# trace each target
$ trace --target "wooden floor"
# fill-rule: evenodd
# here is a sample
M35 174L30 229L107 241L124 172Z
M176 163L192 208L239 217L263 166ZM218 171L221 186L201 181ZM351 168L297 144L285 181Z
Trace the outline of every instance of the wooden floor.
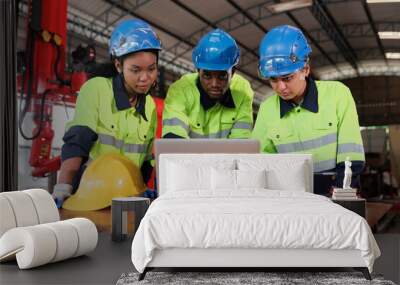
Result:
M95 223L99 232L111 232L111 211L110 207L107 208L102 210L92 211L73 211L62 209L60 209L60 216L61 220L63 220L78 217L82 217L90 219L91 221Z
M393 206L392 204L376 202L366 202L367 206L366 213L368 223L372 229L373 228L374 228L378 223L390 210Z
M61 221L62 220L78 217L83 217L89 219L96 224L98 232L106 232L111 233L112 229L112 223L111 208L109 207L102 210L92 211L72 211L63 209L59 209ZM134 228L135 216L133 212L128 212L127 215L127 233L128 235L134 232Z
M106 232L111 233L111 211L110 207L105 209L96 211L73 211L62 209L60 209L60 216L62 220L77 217L84 217L89 219L95 223L99 232ZM390 210L393 206L392 204L376 202L367 202L367 210L366 212L368 224L374 229L374 228L378 223ZM132 212L128 212L128 234L133 232L134 228L134 215Z

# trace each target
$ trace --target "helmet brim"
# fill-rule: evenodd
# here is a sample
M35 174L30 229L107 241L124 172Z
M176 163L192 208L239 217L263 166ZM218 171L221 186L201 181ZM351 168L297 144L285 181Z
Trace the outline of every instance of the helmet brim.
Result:
M202 70L217 71L228 71L237 65L220 64L204 63L198 63L194 66L198 69Z

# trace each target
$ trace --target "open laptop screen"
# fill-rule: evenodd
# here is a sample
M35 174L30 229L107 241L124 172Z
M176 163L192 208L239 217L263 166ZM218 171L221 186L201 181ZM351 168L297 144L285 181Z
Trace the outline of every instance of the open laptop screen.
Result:
M158 158L160 154L169 153L224 153L228 154L237 153L260 153L260 144L258 140L248 139L156 139L154 147L156 169L157 189L159 189L158 180Z

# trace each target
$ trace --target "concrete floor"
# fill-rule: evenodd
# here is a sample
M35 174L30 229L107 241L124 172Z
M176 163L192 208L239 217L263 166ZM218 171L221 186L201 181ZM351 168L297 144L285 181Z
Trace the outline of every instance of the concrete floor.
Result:
M391 280L397 284L400 284L400 216L398 213L390 222L380 234L375 234L375 237L379 245L381 252L381 257L377 259L374 268L375 271L384 275L386 279Z
M0 285L23 284L115 284L122 273L134 271L130 256L131 239L125 241L120 243L115 243L111 241L111 235L107 232L100 232L98 245L95 251L86 256L84 256L27 270L19 270L15 261L0 264ZM400 284L400 216L397 216L386 229L384 233L374 234L382 253L381 257L376 260L374 268L374 273L379 273L384 275L385 279L391 280L397 284Z
M122 273L134 271L130 256L131 239L120 243L111 242L109 233L100 233L99 243L96 250L88 255L27 270L19 270L15 262L9 262L0 265L0 285L23 284L115 284ZM379 273L384 275L385 279L391 280L397 284L400 284L400 234L377 234L375 237L383 255L376 262L374 268L374 273Z
M376 234L375 237L381 251L381 256L376 261L374 265L374 273L379 273L384 275L385 279L390 280L396 283L396 284L400 284L400 234Z

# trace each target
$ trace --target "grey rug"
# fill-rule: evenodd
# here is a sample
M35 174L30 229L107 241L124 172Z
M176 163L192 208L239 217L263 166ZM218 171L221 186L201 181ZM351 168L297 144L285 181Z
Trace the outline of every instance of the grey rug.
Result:
M151 284L155 284L159 285L168 284L174 285L199 284L221 284L225 285L238 284L280 284L284 285L301 284L326 284L331 285L338 284L375 284L396 285L391 281L384 280L382 276L378 275L372 275L373 281L366 280L361 272L148 272L144 280L138 281L139 273L132 273L122 274L116 285Z

